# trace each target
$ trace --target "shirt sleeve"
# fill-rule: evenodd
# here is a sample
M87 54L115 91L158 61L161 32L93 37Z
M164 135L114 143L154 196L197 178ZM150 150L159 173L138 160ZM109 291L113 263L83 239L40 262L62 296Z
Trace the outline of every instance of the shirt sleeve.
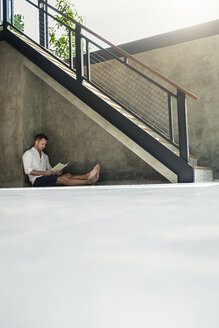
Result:
M30 174L33 169L32 164L32 156L30 152L25 152L22 158L23 162L24 170L25 174Z

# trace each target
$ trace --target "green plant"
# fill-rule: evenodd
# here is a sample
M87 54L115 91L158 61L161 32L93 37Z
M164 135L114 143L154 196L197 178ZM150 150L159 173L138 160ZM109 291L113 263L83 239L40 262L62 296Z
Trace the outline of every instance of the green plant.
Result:
M20 14L15 14L14 17L14 26L19 30L23 32L24 32L24 16L23 16ZM3 21L2 20L0 25L3 25ZM13 30L13 28L11 27L9 28ZM11 18L8 20L11 21ZM2 28L2 27L0 28L1 30Z
M24 23L23 19L24 21L24 16L23 16L20 14L15 14L14 17L14 26L19 30L23 32L24 32Z
M62 59L69 59L70 56L69 51L69 29L61 24L63 23L67 25L73 29L75 29L75 23L60 15L56 15L55 17L60 21L56 21L54 26L49 28L49 43L51 51L53 51L55 55ZM58 10L67 15L71 18L80 23L83 23L83 18L78 13L74 7L76 6L68 0L56 0L55 6ZM72 32L72 46L73 56L75 53L75 34L76 33Z

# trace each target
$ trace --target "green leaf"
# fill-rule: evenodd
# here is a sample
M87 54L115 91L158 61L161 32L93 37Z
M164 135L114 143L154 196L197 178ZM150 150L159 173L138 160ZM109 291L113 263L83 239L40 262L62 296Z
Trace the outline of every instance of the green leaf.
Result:
M49 27L49 42L50 48L55 54L57 56L61 59L69 59L69 29L62 24L63 23L72 28L75 29L75 23L60 15L55 16L59 21L58 23L56 20L54 27ZM74 7L76 6L68 0L56 0L55 6L58 10L67 15L74 20L78 21L79 23L83 23L83 18L78 13ZM75 54L75 33L72 33L72 50Z

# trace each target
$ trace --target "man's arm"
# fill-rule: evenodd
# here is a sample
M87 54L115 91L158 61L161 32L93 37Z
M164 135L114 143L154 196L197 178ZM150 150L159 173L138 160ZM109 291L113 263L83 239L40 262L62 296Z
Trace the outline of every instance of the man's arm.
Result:
M48 176L53 174L53 173L50 169L46 171L38 171L33 169L32 164L32 158L31 153L27 152L22 156L24 169L25 174L30 174L36 176L42 175L44 176Z
M34 175L32 176L38 176L40 175L45 176L49 176L53 174L53 171L49 170L45 171L41 171L33 170L28 174Z

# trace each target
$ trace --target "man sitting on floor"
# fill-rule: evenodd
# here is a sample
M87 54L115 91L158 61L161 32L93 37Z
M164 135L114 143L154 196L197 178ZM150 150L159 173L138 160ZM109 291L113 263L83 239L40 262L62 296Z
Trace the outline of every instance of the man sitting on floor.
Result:
M49 158L43 151L46 146L48 138L43 134L38 134L35 138L34 146L30 149L25 152L22 157L23 161L24 171L29 177L30 182L32 183L33 187L45 187L59 185L73 186L88 185L93 185L98 181L99 177L100 170L100 166L98 163L89 173L82 175L62 174L62 171L56 171L55 173L51 170L52 168L49 162Z

